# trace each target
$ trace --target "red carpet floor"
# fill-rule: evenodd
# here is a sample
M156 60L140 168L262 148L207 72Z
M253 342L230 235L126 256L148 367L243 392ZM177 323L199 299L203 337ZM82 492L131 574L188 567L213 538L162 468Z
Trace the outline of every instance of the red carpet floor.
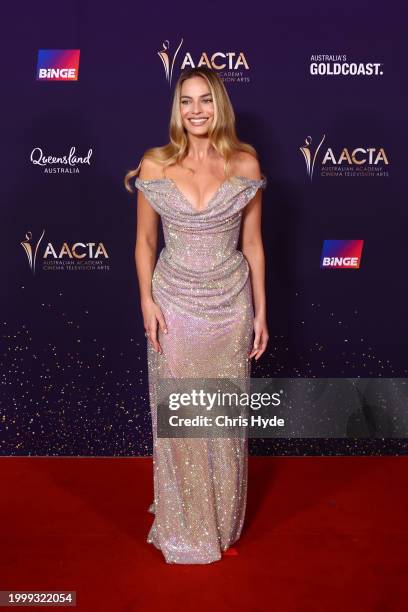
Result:
M313 457L301 458L251 457L247 517L245 530L235 548L237 553L223 557L221 561L208 565L167 565L160 551L144 542L153 517L146 509L152 500L152 467L150 458L0 458L0 470L2 486L1 521L0 590L76 590L77 610L89 612L211 611L342 612L404 612L408 610L408 496L407 459L403 457Z

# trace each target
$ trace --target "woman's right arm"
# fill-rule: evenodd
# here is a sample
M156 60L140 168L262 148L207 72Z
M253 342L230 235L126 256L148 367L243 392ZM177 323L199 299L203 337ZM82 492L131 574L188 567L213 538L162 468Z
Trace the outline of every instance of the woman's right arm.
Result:
M136 269L138 278L142 312L145 330L149 336L149 340L156 351L162 353L162 349L157 338L157 327L158 323L162 332L167 333L166 325L160 308L154 301L152 295L152 278L156 262L158 235L159 216L139 189L137 199L137 228L136 233L135 256ZM157 178L157 165L149 160L142 160L139 178L145 180Z

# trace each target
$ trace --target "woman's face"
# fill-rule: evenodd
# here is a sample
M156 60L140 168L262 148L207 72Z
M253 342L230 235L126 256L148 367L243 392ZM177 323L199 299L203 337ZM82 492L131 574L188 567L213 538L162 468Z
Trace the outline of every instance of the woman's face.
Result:
M199 76L195 76L186 80L182 83L180 101L180 109L183 125L187 131L193 135L205 135L214 119L214 104L210 89L205 79Z

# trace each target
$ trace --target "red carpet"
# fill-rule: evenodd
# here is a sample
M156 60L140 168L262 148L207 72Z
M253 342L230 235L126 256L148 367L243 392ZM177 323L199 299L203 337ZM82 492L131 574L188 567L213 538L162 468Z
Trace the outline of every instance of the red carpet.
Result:
M209 611L344 612L405 612L408 608L408 521L407 461L406 457L315 457L299 458L251 457L247 519L244 533L233 549L218 562L203 566L167 565L160 551L144 542L153 517L146 509L152 500L152 467L150 458L0 458L0 468L2 487L1 524L0 590L77 590L77 610L89 612Z

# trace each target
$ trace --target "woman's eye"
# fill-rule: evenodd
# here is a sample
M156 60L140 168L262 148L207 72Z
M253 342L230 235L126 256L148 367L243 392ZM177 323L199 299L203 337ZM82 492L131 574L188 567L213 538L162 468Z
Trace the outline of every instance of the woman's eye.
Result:
M189 100L183 100L182 99L181 104L188 104L189 102ZM211 103L212 101L212 99L204 99L203 102L207 102Z

